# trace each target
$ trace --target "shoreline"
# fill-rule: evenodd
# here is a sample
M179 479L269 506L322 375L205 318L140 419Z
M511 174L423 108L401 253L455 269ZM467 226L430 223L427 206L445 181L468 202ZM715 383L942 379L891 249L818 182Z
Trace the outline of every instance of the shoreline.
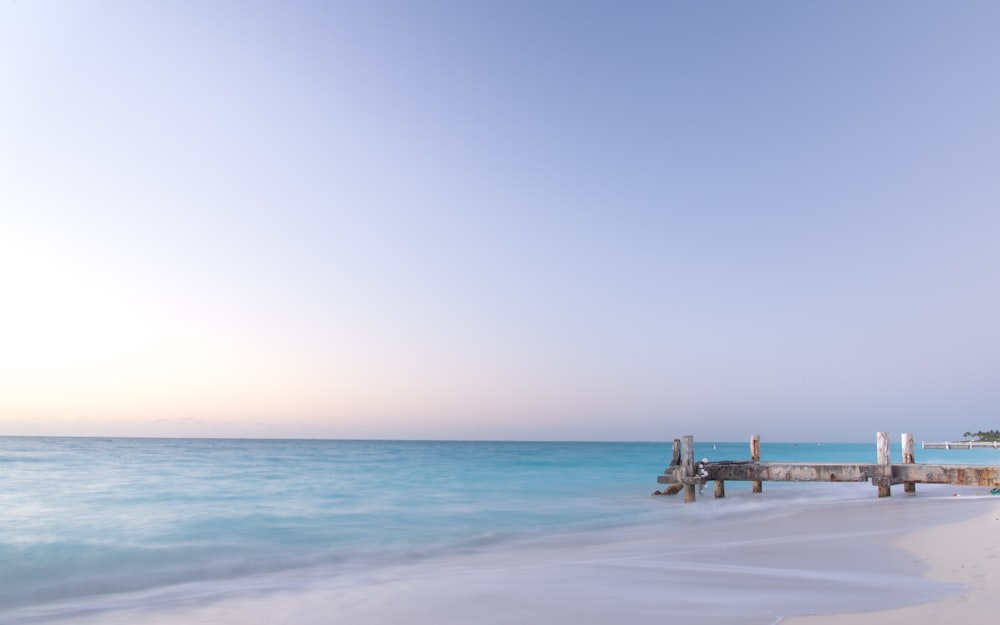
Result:
M916 497L813 500L818 490L773 489L762 495L739 494L723 499L705 499L697 504L667 503L660 510L660 522L632 527L541 536L496 548L464 549L445 555L349 569L317 568L224 581L181 585L131 594L103 597L53 612L43 608L19 611L10 622L103 625L143 622L148 624L277 625L288 622L322 625L334 614L343 622L377 625L394 622L508 625L542 619L592 625L620 622L641 625L661 623L666 616L711 625L822 625L851 622L836 613L846 607L876 617L863 623L884 623L885 608L925 610L929 601L947 602L964 588L927 568L941 561L934 552L918 557L902 548L928 541L949 550L948 537L981 535L984 521L1000 516L1000 501L983 501L989 497L951 497L952 490L923 488ZM929 621L905 616L907 625ZM822 492L833 492L839 487L827 485ZM845 494L855 485L840 485ZM792 616L814 613L825 617Z
M996 585L1000 575L1000 497L986 504L987 509L974 518L943 525L937 525L907 533L893 542L893 546L904 550L925 567L923 577L939 582L961 585L959 591L941 599L885 610L790 616L780 621L781 625L930 625L945 622L978 623L992 621L1000 611L1000 588Z

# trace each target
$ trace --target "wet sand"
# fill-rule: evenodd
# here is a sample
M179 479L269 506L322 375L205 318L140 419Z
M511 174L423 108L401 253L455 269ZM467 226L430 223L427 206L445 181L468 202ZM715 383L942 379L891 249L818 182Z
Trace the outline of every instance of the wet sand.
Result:
M946 616L979 623L997 604L987 593L995 577L1000 545L996 539L1000 502L988 497L950 497L952 490L923 488L917 496L877 499L868 485L828 485L821 489L771 489L763 495L740 493L718 500L707 497L692 505L664 501L661 524L542 536L427 558L419 557L352 567L309 568L266 575L184 585L12 613L13 623L63 623L112 625L141 622L153 625L210 624L216 625L347 624L465 625L470 622L491 625L568 621L580 625L618 623L658 625L666 620L688 620L705 625L821 625L832 623L921 623ZM841 487L861 489L862 497L816 501L815 496ZM868 613L848 618L841 613Z
M895 545L912 554L914 562L926 567L925 576L930 579L961 585L957 592L938 601L908 606L896 609L831 615L788 618L781 625L927 625L945 622L972 623L994 622L1000 612L1000 496L990 501L981 502L982 513L973 519L957 523L937 526L909 533L896 541Z

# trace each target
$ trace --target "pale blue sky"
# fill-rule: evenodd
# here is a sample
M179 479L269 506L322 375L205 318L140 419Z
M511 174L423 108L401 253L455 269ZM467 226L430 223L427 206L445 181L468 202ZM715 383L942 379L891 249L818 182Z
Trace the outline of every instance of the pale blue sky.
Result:
M1 0L0 19L0 434L179 435L662 440L689 433L702 439L871 440L876 430L909 431L928 440L999 426L1000 395L1000 6L992 2L16 2Z

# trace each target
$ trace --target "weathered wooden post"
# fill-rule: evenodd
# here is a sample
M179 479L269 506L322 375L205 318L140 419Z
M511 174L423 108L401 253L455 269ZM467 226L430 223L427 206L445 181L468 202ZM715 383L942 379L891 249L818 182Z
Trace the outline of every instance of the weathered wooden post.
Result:
M694 439L692 435L687 435L682 437L681 448L681 462L683 469L684 478L691 481L694 477ZM695 483L684 483L684 499L685 503L693 503L696 499Z
M677 473L680 469L681 461L681 439L673 439L672 457L669 466L665 473L675 478L677 477ZM653 493L653 495L675 495L683 488L683 484L672 483L662 491L658 490Z
M908 433L901 434L902 454L902 462L905 464L915 464L914 447L914 439L912 434ZM908 481L904 483L904 493L909 494L915 494L915 482Z
M880 477L875 478L878 488L878 498L887 497L891 496L891 462L889 436L889 432L877 432L877 463L880 468Z
M724 498L725 494L725 490L724 481L718 479L714 481L714 496L717 498Z
M751 462L760 462L760 434L753 434L750 441L751 457ZM762 481L752 481L752 493L762 493Z

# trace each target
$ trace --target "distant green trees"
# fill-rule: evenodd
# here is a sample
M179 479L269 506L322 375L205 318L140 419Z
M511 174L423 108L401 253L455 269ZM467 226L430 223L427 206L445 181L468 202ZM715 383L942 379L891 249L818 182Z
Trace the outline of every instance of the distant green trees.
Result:
M962 435L966 439L972 439L981 442L1000 442L1000 430L992 430L988 431L966 432Z

